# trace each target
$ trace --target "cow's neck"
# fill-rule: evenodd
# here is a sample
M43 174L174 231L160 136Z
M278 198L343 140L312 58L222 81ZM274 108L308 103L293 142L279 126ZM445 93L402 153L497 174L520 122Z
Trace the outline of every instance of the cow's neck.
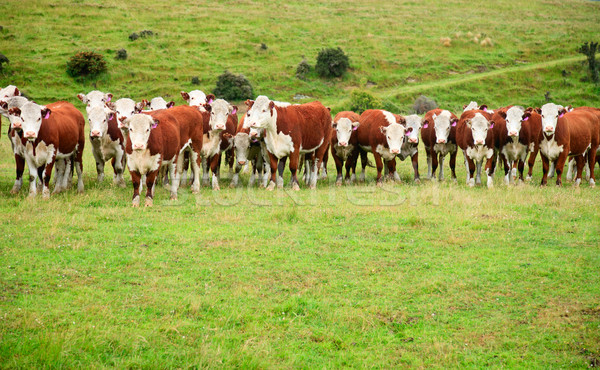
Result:
M292 139L290 135L286 134L277 127L277 111L274 107L272 119L265 129L265 143L268 151L270 152L278 158L282 158L289 155L290 153L294 151L294 147Z

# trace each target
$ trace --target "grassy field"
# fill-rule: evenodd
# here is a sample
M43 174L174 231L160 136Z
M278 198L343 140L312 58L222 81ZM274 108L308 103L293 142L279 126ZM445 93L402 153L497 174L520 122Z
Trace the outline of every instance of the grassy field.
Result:
M0 368L207 367L292 368L381 367L600 367L600 196L589 185L539 188L541 163L538 158L532 183L505 187L499 174L494 189L465 187L463 163L458 160L458 182L412 184L410 163L398 164L404 184L374 187L375 170L369 168L367 184L335 188L333 162L328 181L320 182L316 191L229 189L226 169L221 192L203 188L197 196L181 188L178 202L169 201L167 189L158 188L153 209L131 209L132 188L115 188L108 178L98 185L88 142L84 155L85 193L79 196L72 190L47 200L27 198L27 179L20 195L9 195L14 179L14 162L4 127L0 154ZM283 101L304 93L340 110L346 107L350 91L375 81L372 93L397 105L399 112L406 112L421 92L454 111L472 99L493 107L509 104L541 105L548 90L555 103L600 106L598 87L580 80L586 73L579 60L554 61L577 56L576 46L600 34L600 3L547 1L449 2L279 2L260 3L250 1L157 3L146 1L9 2L0 3L0 51L12 61L0 77L0 87L12 82L41 104L64 98L83 108L74 95L95 88L138 99L160 95L181 101L178 91L199 88L209 93L223 69L247 75L257 92ZM352 70L342 79L325 80L312 76L304 82L293 77L303 54L311 64L320 48L340 45L351 57ZM107 54L110 72L96 81L75 81L64 73L67 57L82 49L93 49ZM484 48L466 39L467 32L486 34L495 44ZM152 29L158 36L130 42L128 34ZM127 48L129 60L113 60L116 49ZM439 37L452 37L452 47L442 47ZM202 85L191 86L190 77L199 76ZM427 170L422 154L421 175Z

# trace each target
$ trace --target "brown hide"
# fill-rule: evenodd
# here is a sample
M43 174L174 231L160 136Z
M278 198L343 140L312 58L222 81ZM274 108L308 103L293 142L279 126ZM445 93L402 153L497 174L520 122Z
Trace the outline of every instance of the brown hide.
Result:
M175 116L170 113L170 110L161 110L144 112L142 113L148 115L159 121L157 126L151 130L148 142L147 149L149 149L151 155L161 154L161 160L170 160L176 156L180 151L182 146L180 139L179 124ZM126 147L126 153L130 155L133 153L131 140L128 136Z
M469 147L475 147L474 142L471 130L466 123L467 120L472 118L478 113L482 114L488 121L492 121L492 115L485 111L481 110L468 110L470 111L463 112L456 127L456 138L457 144L464 152ZM495 148L494 132L493 127L492 129L488 129L485 144L487 148Z
M277 120L276 124L278 132L291 136L295 151L299 151L300 146L304 150L311 149L315 150L330 140L332 122L329 110L323 106L319 101L309 103L282 107L275 106L274 108L277 112Z
M443 109L433 109L426 113L423 119L423 126L427 123L427 127L421 127L421 138L425 147L433 150L433 146L437 143L437 138L435 130L435 124L433 118L434 114L439 116L443 111ZM456 144L456 126L451 126L449 134L447 143L452 144ZM458 119L458 117L451 112L451 119Z

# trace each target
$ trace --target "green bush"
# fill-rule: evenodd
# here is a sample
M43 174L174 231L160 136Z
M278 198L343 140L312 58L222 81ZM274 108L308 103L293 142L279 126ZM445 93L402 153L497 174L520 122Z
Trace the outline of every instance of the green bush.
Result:
M242 74L236 75L226 70L223 74L218 77L216 86L213 92L217 97L227 100L234 100L253 99L254 97L253 88L251 84Z
M382 101L369 93L364 91L355 90L351 92L350 105L350 110L360 114L366 110L371 109L383 109L384 105Z
M0 53L0 72L4 71L3 70L3 64L8 64L9 62L9 60L5 55Z
M318 74L323 77L339 77L343 75L349 67L349 59L340 47L336 48L322 49L318 54L315 68Z
M296 76L297 78L302 80L306 80L307 76L310 71L311 67L304 58L298 65L296 71Z
M87 52L79 52L70 58L67 64L67 73L73 77L93 77L107 70L106 62L102 55L94 52L89 51Z

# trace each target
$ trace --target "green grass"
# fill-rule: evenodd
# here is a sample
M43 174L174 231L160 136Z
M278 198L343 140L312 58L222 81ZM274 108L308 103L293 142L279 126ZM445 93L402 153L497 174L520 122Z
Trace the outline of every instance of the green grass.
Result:
M167 189L158 188L153 209L131 209L131 185L124 189L111 186L109 166L105 182L98 185L88 142L84 154L85 194L71 190L47 200L27 198L27 179L20 195L9 195L14 178L14 164L9 142L3 136L0 149L0 368L86 368L249 367L253 368L422 367L588 367L600 363L600 196L589 185L539 188L541 162L537 161L532 183L505 187L499 174L493 189L465 187L463 162L458 160L458 182L411 184L412 170L406 161L398 165L404 184L374 187L374 169L368 169L368 184L335 187L332 162L328 182L320 182L316 191L229 189L226 169L220 193L204 188L196 196L181 188L178 202L169 201ZM493 107L510 104L541 105L547 90L557 103L600 105L597 87L581 81L586 72L578 61L528 68L535 64L576 56L575 47L599 34L599 2L470 2L468 8L458 2L273 2L263 6L247 1L197 3L115 2L111 1L2 2L0 49L12 62L0 77L0 87L13 82L41 104L64 98L83 108L74 95L96 88L139 99L161 95L172 98L191 88L190 77L200 76L202 89L209 93L223 69L249 76L257 93L288 101L297 93L310 95L339 110L345 108L350 91L372 81L378 84L369 90L406 112L420 92L436 99L441 106L455 111L473 99ZM321 47L340 46L351 56L352 70L342 79L300 81L293 75L304 54L312 64ZM83 48L106 53L110 72L96 81L75 81L64 72L67 58ZM485 32L496 45L486 49L466 40L466 32ZM158 36L129 42L128 34L151 28ZM125 61L113 60L114 52L124 46L131 57ZM441 47L439 37L453 37L451 48ZM422 153L421 174L427 169ZM261 41L269 50L259 51Z

